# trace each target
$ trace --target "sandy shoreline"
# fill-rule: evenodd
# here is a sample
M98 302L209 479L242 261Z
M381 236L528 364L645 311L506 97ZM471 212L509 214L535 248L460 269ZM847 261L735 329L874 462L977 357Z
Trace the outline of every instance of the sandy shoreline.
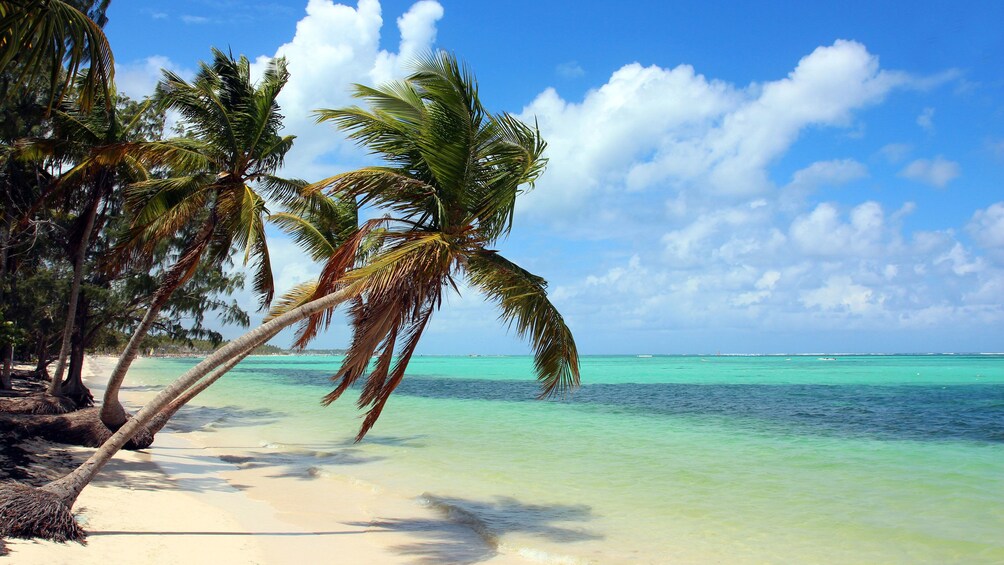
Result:
M23 564L63 563L98 564L128 556L129 562L153 564L198 563L298 564L321 562L402 564L429 563L486 563L494 565L528 563L517 556L499 554L471 529L450 521L435 510L348 477L326 477L323 483L299 476L276 474L274 469L252 464L265 453L248 447L209 449L165 428L147 452L121 452L83 492L74 508L88 533L87 545L19 540L8 540L9 562ZM88 360L87 384L98 399L114 359L99 358ZM123 391L123 402L135 410L152 392ZM76 447L82 457L91 451Z

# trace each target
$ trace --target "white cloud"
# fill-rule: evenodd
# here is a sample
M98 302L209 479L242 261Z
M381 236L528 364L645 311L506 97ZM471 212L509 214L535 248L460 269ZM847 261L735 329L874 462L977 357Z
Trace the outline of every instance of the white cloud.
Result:
M940 188L944 188L950 182L960 175L959 163L945 159L941 156L937 156L933 160L923 159L918 159L911 162L901 171L900 176Z
M870 257L878 255L883 251L881 244L885 236L885 221L883 209L877 202L865 202L850 211L848 223L843 221L837 208L833 204L825 203L819 204L811 213L797 217L792 223L790 230L790 239L806 256L823 257L853 256L862 257Z
M549 144L549 173L541 180L539 188L522 201L520 210L565 222L596 209L607 209L601 202L620 199L624 191L660 190L671 195L692 189L736 199L762 194L772 188L766 168L786 152L807 126L851 126L854 111L879 102L891 89L909 83L907 75L880 70L877 58L856 42L838 41L831 46L818 48L801 60L787 78L740 87L698 75L691 66L683 65L670 69L632 64L618 69L602 87L588 92L580 103L564 100L555 89L547 89L522 111L525 119L536 117Z
M327 0L309 0L305 16L297 23L295 35L272 55L258 57L253 70L259 74L272 56L285 57L291 77L278 98L284 117L285 132L298 136L293 149L287 157L283 175L311 180L318 180L350 167L360 165L365 159L362 152L356 149L332 125L316 125L312 113L319 108L337 108L355 104L350 88L352 83L373 84L402 77L408 64L415 56L433 48L436 35L435 23L443 16L443 9L437 2L425 0L416 3L396 21L400 36L398 51L394 53L379 49L383 20L378 0L360 0L355 8Z
M933 132L934 128L933 119L935 111L933 107L926 107L916 119L916 123L923 129L929 132Z
M581 77L585 75L585 71L579 63L574 60L559 64L556 68L556 73L563 78L569 79Z
M116 64L115 82L119 92L137 100L152 95L158 82L163 76L162 71L166 69L174 72L187 79L193 77L195 73L189 69L182 68L164 56L155 55L132 63Z
M853 314L864 314L882 303L883 298L877 297L871 289L855 283L847 276L834 276L829 278L824 286L801 293L801 301L807 308L819 308L823 310L846 310Z
M843 159L841 160L819 161L794 173L789 188L814 188L824 186L839 186L868 176L868 169L861 163L852 159Z
M985 264L982 258L972 258L970 253L959 243L955 243L950 250L934 259L933 263L936 265L948 265L956 275L961 276L982 272L985 268Z
M968 231L979 246L989 251L991 256L1004 264L1004 202L998 202L983 210L977 210L967 226Z
M181 20L186 24L193 25L197 25L209 23L211 21L209 17L190 15L182 15Z
M401 36L398 52L396 54L383 51L379 53L373 69L370 74L373 84L381 84L399 78L407 73L407 66L430 49L435 42L437 32L436 22L442 18L444 13L442 6L435 1L423 0L415 4L403 15L396 20Z

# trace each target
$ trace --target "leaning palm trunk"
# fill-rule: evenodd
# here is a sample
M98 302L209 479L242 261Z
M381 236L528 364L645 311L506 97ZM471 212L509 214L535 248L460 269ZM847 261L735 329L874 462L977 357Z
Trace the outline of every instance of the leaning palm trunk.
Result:
M348 299L358 295L364 284L360 281L276 317L217 350L164 389L129 420L86 461L75 470L66 476L41 487L42 491L58 497L68 508L72 506L81 491L140 428L145 426L173 400L219 366L227 363L235 357L240 357L283 329L320 311L334 307ZM5 519L17 520L18 517L5 516L0 512L0 527ZM4 505L3 495L0 493L0 508Z
M157 434L176 413L196 396L213 384L248 356L260 345L272 338L280 330L276 330L250 346L244 351L214 370L178 396L154 417L146 427L151 434Z
M67 309L67 313L59 355L55 371L48 387L48 394L57 396L61 391L61 386L70 350L72 336L75 325L77 308L83 276L84 264L91 233L95 220L101 196L99 188L95 193L86 213L86 218L79 244L74 255L74 271Z
M100 416L103 423L111 429L117 429L127 421L127 415L118 397L119 391L130 366L138 355L141 343L159 315L161 310L173 293L193 275L204 250L208 245L210 236L214 227L214 222L206 221L196 238L179 260L168 272L162 285L157 291L147 312L127 344L110 376L104 393Z

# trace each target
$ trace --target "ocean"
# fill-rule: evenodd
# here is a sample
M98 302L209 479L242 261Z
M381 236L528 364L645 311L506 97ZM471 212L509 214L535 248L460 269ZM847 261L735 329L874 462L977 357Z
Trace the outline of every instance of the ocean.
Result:
M530 356L418 356L375 427L361 444L352 441L361 421L353 391L328 408L319 403L342 359L322 356L251 356L181 412L169 428L196 435L228 434L226 440L279 454L284 467L320 483L332 476L357 478L414 499L477 531L491 548L545 563L1004 563L1004 355L840 356L653 356L589 356L582 358L582 388L564 398L539 402ZM126 385L152 391L198 362L194 359L145 359L135 367Z

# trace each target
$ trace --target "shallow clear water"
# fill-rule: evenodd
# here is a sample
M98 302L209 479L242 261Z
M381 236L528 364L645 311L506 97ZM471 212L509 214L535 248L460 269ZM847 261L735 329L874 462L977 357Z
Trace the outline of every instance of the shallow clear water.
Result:
M335 357L251 357L178 415L177 429L215 431L275 450L313 476L328 473L358 477L419 498L475 528L502 550L549 562L734 563L1004 563L1004 356L843 356L831 361L814 356L772 357L585 357L582 362L582 388L565 400L537 402L530 357L417 357L372 433L360 444L351 443L360 421L349 395L327 409L318 405L341 359ZM155 385L181 374L195 359L146 360L132 375L132 385Z

